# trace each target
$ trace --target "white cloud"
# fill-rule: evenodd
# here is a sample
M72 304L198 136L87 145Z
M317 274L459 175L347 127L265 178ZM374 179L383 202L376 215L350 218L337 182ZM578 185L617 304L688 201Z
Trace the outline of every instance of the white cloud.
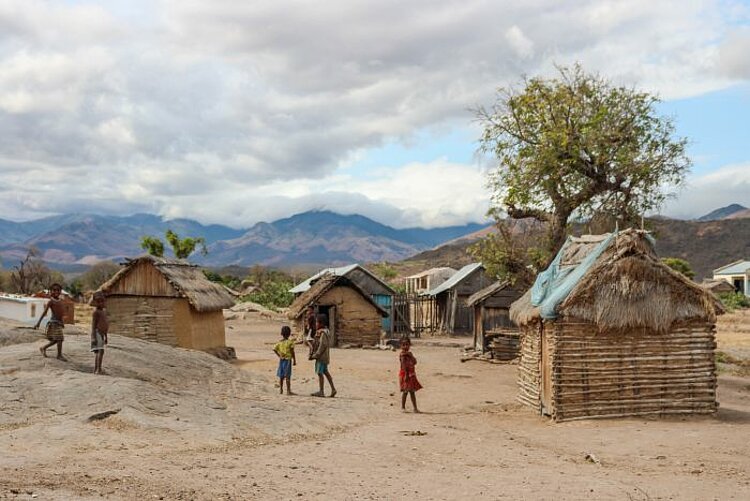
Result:
M405 141L424 129L466 127L472 118L467 108L491 101L497 86L515 82L522 75L550 72L553 64L579 62L622 83L636 83L668 97L690 95L726 86L744 73L732 69L734 38L725 39L736 13L723 14L727 2L583 0L562 3L551 0L525 2L478 0L412 1L253 2L182 0L116 2L102 5L34 0L16 2L0 0L0 173L1 217L90 208L112 211L145 210L239 223L262 218L257 214L282 215L324 200L333 205L385 211L398 224L445 224L481 217L484 210L483 181L477 168L438 161L402 166L363 178L347 174L346 164L388 141Z
M750 208L750 163L726 166L711 173L699 176L694 176L689 179L685 188L676 199L668 203L663 212L666 215L679 218L690 219L699 217L708 213L715 209L736 203Z

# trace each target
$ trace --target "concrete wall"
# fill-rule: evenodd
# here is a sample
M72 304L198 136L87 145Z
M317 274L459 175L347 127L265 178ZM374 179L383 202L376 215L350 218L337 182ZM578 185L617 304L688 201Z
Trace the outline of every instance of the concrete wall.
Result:
M48 300L41 298L35 298L6 295L0 295L0 317L16 321L24 324L33 326L42 314ZM49 312L40 325L45 327L50 316Z

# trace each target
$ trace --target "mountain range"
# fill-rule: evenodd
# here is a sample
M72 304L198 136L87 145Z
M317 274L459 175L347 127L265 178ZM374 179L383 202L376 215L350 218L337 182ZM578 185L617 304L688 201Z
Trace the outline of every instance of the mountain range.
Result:
M209 251L207 256L194 255L193 259L205 265L249 265L258 264L278 266L301 265L329 265L355 262L396 261L462 236L474 233L487 225L475 224L430 229L418 228L396 229L359 215L342 215L327 211L311 211L269 223L258 223L248 229L237 229L219 225L205 225L190 219L165 220L152 214L137 214L123 217L86 214L68 214L26 222L0 221L0 255L6 262L23 258L30 246L36 247L45 261L59 267L90 264L100 260L114 260L141 254L140 241L143 235L163 236L167 229L173 229L179 236L205 237Z

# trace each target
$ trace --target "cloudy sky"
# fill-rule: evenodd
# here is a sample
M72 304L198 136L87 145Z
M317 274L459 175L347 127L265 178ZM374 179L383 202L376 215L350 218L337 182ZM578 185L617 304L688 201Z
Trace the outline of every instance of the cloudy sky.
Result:
M690 138L694 168L687 187L663 212L689 218L734 201L750 207L750 1L632 0L508 0L314 1L146 0L80 1L0 0L0 218L23 220L61 212L149 213L243 226L311 209L357 212L395 226L438 226L482 220L488 204L484 184L486 163L475 156L478 129L469 108L492 102L495 88L517 82L524 75L550 74L553 64L580 63L620 83L636 85L659 94L664 100L659 111L674 117L680 134Z

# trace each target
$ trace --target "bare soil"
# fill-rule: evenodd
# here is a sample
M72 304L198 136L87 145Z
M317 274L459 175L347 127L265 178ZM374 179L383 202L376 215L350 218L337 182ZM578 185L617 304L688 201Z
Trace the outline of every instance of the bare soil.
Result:
M40 356L41 335L0 322L0 499L262 499L636 499L750 499L750 379L733 371L733 363L725 364L719 380L720 409L715 417L599 420L554 424L516 403L515 365L496 365L476 361L460 362L459 340L417 340L414 346L419 379L426 388L417 394L422 414L401 413L396 381L398 368L396 352L376 350L333 350L331 369L339 392L337 398L313 398L318 385L304 347L299 345L292 390L299 395L279 396L275 378L276 359L271 349L282 323L246 314L228 321L228 343L236 348L239 360L231 365L207 355L113 336L103 364L109 375L91 375L93 360L83 328L68 328L64 345L68 363ZM720 324L719 349L741 358L750 345L744 325L750 318L741 316Z

